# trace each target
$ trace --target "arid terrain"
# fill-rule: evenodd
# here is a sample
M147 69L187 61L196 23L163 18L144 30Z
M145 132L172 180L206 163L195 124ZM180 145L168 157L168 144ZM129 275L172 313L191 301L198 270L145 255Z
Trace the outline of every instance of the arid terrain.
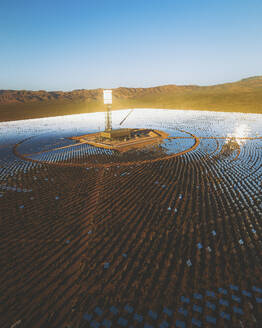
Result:
M123 153L82 144L70 146L73 141L67 138L77 133L83 135L82 127L92 128L96 124L82 118L55 118L27 123L23 121L0 123L5 133L0 145L0 209L0 243L1 283L0 288L1 328L39 328L130 327L145 328L226 327L230 328L261 327L262 317L262 256L261 239L262 235L261 162L261 124L258 115L236 115L219 113L168 111L154 111L155 115L145 112L134 112L130 118L140 124L149 124L172 135L172 140L166 140L162 147L141 149ZM196 148L179 155L193 144L181 128L197 135L199 142ZM227 131L237 131L232 138Z
M262 76L258 76L241 80L237 82L208 86L196 86L198 85L184 86L170 85L148 88L127 88L121 87L113 90L113 109L134 108L151 108L184 109L207 110L229 112L262 113ZM102 101L102 89L88 90L83 89L68 92L56 91L48 92L44 91L10 90L0 90L0 121L8 121L44 117L104 111L104 107Z

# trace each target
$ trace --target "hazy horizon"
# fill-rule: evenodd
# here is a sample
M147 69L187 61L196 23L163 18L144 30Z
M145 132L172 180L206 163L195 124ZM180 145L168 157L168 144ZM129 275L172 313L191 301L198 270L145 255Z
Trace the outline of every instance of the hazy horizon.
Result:
M236 81L253 76L262 75L262 41L258 36L262 34L262 2L257 0L247 1L219 1L212 2L204 0L198 1L189 0L182 2L168 0L162 1L158 0L108 1L81 0L74 2L58 0L54 1L36 2L32 0L17 1L1 3L0 10L1 70L0 89L9 90L26 90L67 91L82 89L129 87L143 88L170 84L183 85L212 85Z
M230 81L226 81L218 83L203 84L199 83L185 84L179 84L171 83L159 85L154 85L154 84L147 86L142 87L140 86L126 86L122 85L111 88L104 87L92 88L88 89L88 88L68 89L25 89L21 88L15 89L0 89L0 90L7 91L36 91L57 92L69 92L81 90L87 90L108 89L112 89L112 90L120 88L138 88L151 88L163 86L169 86L173 85L182 86L187 86L191 85L198 86L213 86L221 84L232 83L237 82L244 79L254 78L258 77L262 77L262 74L260 75L243 77L239 80Z

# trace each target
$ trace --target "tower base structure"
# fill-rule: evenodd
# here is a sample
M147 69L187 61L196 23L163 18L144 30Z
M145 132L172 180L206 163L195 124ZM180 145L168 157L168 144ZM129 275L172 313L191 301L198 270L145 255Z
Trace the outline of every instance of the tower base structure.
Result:
M163 140L169 137L169 135L163 131L156 130L150 129L117 129L113 130L98 132L75 137L71 137L70 139L76 140L81 143L86 143L96 147L115 150L122 152L128 151L132 149L138 149L146 147L151 145L158 144L162 144Z
M101 132L100 133L101 138L110 139L130 139L131 137L131 133L132 129L128 129L127 128L123 129L106 130Z

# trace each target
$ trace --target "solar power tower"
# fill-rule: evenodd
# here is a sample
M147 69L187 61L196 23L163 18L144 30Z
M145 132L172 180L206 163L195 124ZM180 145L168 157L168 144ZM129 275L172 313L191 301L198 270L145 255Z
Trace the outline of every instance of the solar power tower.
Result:
M104 104L107 105L107 109L105 113L105 131L109 132L110 131L112 130L112 115L111 111L112 103L112 90L103 90L104 100Z
M100 132L100 137L113 141L113 140L117 140L129 138L131 137L131 130L129 129L112 129L112 111L111 113L112 107L112 90L105 90L103 91L104 99L104 104L107 105L107 109L105 113L105 131Z

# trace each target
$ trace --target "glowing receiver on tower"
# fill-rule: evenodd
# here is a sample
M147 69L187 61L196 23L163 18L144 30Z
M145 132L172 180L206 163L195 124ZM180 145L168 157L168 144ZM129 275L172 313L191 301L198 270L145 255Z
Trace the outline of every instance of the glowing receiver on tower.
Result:
M112 104L112 90L103 90L104 98L104 104Z

